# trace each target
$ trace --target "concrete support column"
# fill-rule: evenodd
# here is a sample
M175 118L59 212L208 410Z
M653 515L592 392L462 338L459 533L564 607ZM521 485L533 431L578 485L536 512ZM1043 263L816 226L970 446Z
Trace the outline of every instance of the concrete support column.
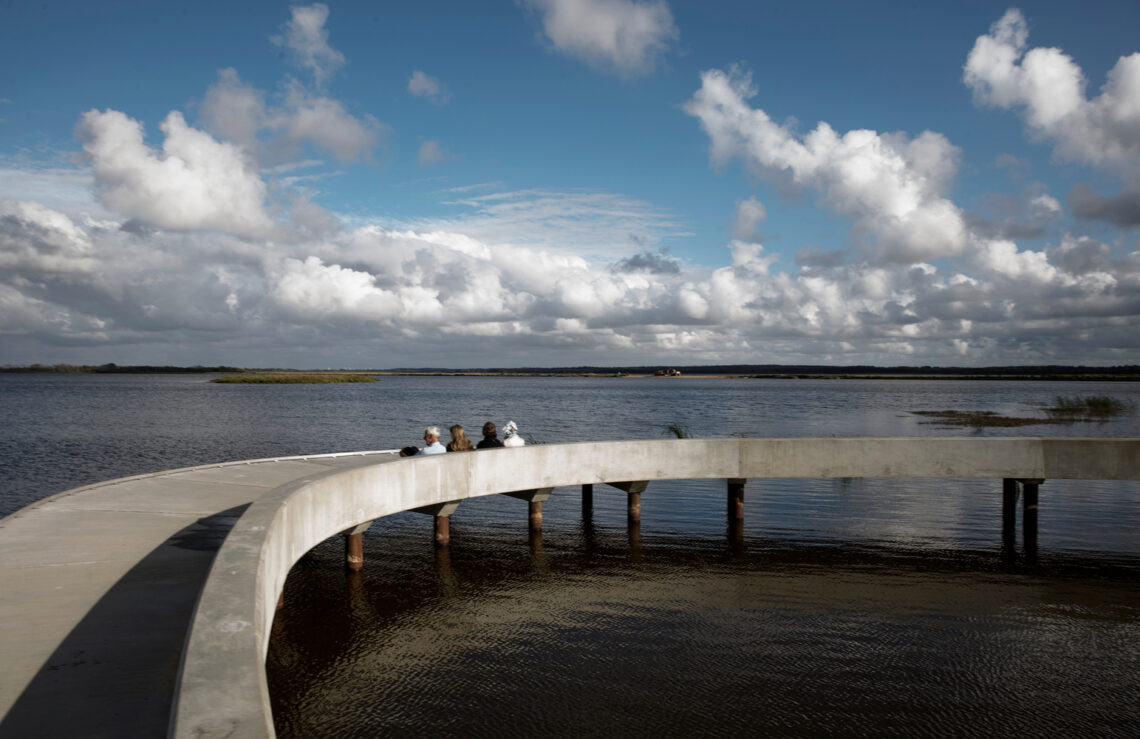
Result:
M542 501L532 501L528 503L529 515L529 531L534 532L540 532L542 529L543 515L542 513L543 505Z
M542 536L540 531L532 530L528 532L528 543L530 552L532 556L532 563L539 571L545 571L547 563L543 548Z
M1016 504L1018 496L1018 480L1010 478L1003 478L1002 483L1002 517L1003 531L1015 529L1016 509Z
M582 484L582 513L584 517L588 517L592 515L593 501L593 484Z
M629 545L629 551L630 561L635 562L641 562L643 559L642 540L641 527L639 522L631 522L627 530Z
M727 481L727 514L729 522L736 521L742 521L744 517L744 491L746 479L729 478Z
M1020 484L1018 480L1011 478L1002 478L1002 523L1001 546L1000 550L1003 561L1011 564L1016 558L1016 507L1019 494Z
M1027 553L1036 549L1038 524L1038 508L1039 484L1044 480L1022 480L1023 512L1023 544Z
M445 547L449 545L450 535L449 516L442 515L438 515L433 518L435 523L434 530L434 542L437 547Z
M630 524L636 523L640 523L641 517L641 493L647 489L648 481L624 481L622 482L609 482L608 484L621 490L627 492L627 519Z
M345 534L345 566L348 571L360 571L363 567L363 546L362 533Z
M1016 506L1019 489L1019 481L1011 478L1003 478L1002 483L1002 527L1003 541L1008 540L1011 544L1015 535L1016 525Z

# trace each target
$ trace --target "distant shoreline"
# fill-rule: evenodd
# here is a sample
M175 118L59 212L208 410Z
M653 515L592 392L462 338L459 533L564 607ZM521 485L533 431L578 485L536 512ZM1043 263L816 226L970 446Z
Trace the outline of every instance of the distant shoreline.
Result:
M395 376L451 377L535 377L652 378L664 381L681 381L694 378L716 379L907 380L1107 381L1122 382L1140 381L1140 366L1091 367L1052 365L1039 367L1019 366L972 368L934 367L881 367L863 366L829 367L822 366L734 365L684 366L672 368L677 374L654 374L669 371L664 368L645 367L499 368L477 369L411 368L352 370L325 370L274 368L243 368L228 366L166 366L105 364L97 366L79 365L36 365L0 368L0 373L76 374L215 374L236 377L260 375L290 375L333 376L367 375L372 377Z

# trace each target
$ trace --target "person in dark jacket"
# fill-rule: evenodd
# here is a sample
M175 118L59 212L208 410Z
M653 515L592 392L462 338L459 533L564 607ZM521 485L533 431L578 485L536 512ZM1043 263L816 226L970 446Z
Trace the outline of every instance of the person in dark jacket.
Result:
M488 421L483 426L482 432L484 437L477 445L478 449L503 447L503 442L497 438L497 430L496 425L492 422Z

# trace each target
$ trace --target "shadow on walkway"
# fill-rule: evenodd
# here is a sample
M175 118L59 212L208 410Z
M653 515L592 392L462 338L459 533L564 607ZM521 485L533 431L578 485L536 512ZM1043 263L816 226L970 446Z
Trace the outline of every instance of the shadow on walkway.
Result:
M174 534L135 565L97 603L61 643L0 723L0 737L85 737L166 736L180 661L195 605L217 551L248 503L201 519Z

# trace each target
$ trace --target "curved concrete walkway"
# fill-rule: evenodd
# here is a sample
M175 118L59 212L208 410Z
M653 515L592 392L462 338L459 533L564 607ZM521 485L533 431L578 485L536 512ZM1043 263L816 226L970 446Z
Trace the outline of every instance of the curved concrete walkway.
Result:
M855 439L731 439L615 442L550 445L414 458L399 464L366 466L283 487L251 505L219 551L201 597L187 645L172 727L174 737L274 737L264 664L277 597L294 562L323 539L361 523L396 512L512 490L538 489L570 485L670 479L726 478L731 489L747 478L895 477L995 478L995 497L1001 495L1001 479L1140 479L1140 439L913 439Z
M129 478L73 490L34 504L0 522L0 736L151 736L169 733L180 737L273 735L263 664L277 596L293 563L318 542L384 515L484 495L567 485L667 479L728 478L731 487L746 478L893 477L994 478L997 497L1001 478L1140 479L1140 439L884 439L735 439L617 442L551 445L399 460L393 451L315 456L214 465Z
M0 520L0 718L0 737L87 737L162 736L168 732L172 701L191 616L217 550L248 504L282 485L356 467L399 459L392 451L272 459L204 466L120 479L70 490L31 505Z

